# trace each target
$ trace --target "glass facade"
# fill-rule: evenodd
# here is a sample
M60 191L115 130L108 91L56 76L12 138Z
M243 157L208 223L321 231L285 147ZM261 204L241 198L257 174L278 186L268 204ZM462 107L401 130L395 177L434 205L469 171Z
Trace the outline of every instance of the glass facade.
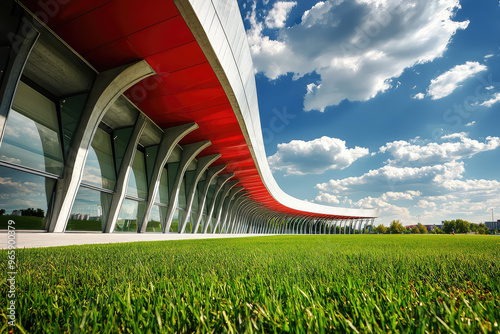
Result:
M116 181L115 167L110 135L98 127L89 150L86 162L84 169L82 182L89 185L96 187L110 190L114 190Z
M146 206L146 202L142 202L126 199L124 201L117 220L115 228L115 232L138 232L138 222L142 221L144 214Z
M146 232L162 232L162 226L166 216L167 207L164 206L154 205L151 211L150 216L148 221L148 225L146 229Z
M66 228L66 231L103 231L106 224L106 219L108 215L110 203L111 203L112 195L107 193L101 192L83 187L79 188Z
M146 200L148 192L147 185L146 169L144 155L141 151L136 151L136 152L131 171L127 188L127 195L133 197L141 199Z
M16 224L15 226L17 230L44 230L47 228L46 223L46 219L50 201L55 184L55 180L9 168L0 166L0 229L7 229L7 224L8 220L14 220Z
M13 109L10 110L7 120L5 133L0 148L0 160L8 163L31 168L51 174L60 175L64 165L56 107L55 103L22 82L20 82L13 104Z

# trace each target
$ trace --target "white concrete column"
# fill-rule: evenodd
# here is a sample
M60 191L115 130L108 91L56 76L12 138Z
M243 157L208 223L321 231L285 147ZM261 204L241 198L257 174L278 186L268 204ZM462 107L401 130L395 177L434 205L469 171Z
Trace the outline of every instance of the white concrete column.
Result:
M187 223L187 221L191 212L192 206L196 192L197 186L200 179L203 174L209 166L221 156L219 153L199 158L197 162L198 163L197 168L195 172L194 179L190 187L187 191L187 198L186 213L181 222L180 226L179 233L184 233ZM199 210L200 215L202 215L202 211ZM192 222L192 226L194 229L194 224ZM192 233L196 233L193 229Z
M148 189L148 194L147 203L143 219L139 231L142 233L146 232L149 216L154 205L156 194L159 188L160 180L166 163L179 141L192 131L198 129L198 125L195 123L190 123L188 124L182 125L165 129L162 139L159 145Z
M210 225L216 202L217 197L221 189L222 189L226 182L228 182L230 178L234 177L235 173L228 173L230 174L225 174L217 177L217 183L216 187L214 191L213 197L210 204L207 216L207 219L203 228L203 234L207 233L208 228ZM212 229L212 234L213 232L216 229Z
M208 168L204 186L200 194L201 201L199 204L199 210L200 214L198 216L196 223L193 228L193 233L197 232L202 220L208 192L211 183L217 176L220 172L226 168L226 165L219 165L213 166Z
M211 145L211 143L208 139L203 141L183 146L182 145L183 150L181 158L177 172L172 189L169 189L169 201L165 218L165 224L161 224L164 226L163 234L169 232L170 227L177 208L180 189L186 171L189 165L202 150Z
M85 107L80 118L79 125L75 131L72 141L71 147L66 158L62 179L58 180L55 188L55 192L52 215L49 220L49 232L63 232L67 222L81 181L86 160L91 143L97 130L99 124L107 111L120 96L129 88L143 79L155 74L155 72L147 62L143 60L130 65L127 65L114 69L103 72L98 75L90 93Z
M125 197L130 174L140 138L147 123L147 117L141 113L138 118L135 125L124 155L121 167L117 178L115 194L113 194L104 231L106 233L113 233L119 213Z
M214 227L212 231L213 234L215 234L218 226L219 226L223 209L224 203L227 199L227 197L232 188L240 181L236 180L232 180L227 182L224 186L222 191L220 200L218 204L219 204L215 211L216 215ZM218 233L222 233L221 231Z

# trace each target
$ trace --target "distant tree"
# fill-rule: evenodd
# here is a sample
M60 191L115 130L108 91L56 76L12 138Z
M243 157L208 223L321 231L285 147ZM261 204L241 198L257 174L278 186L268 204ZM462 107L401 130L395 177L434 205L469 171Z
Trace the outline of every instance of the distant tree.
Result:
M45 215L44 210L43 210L39 208L35 209L33 208L29 208L25 209L21 209L21 216L26 216L41 217L45 217Z
M486 232L486 231L483 227L479 227L478 229L477 227L476 233L479 234L485 234Z
M417 226L417 227L419 230L421 234L427 234L428 232L427 228L423 225L419 223Z
M442 228L444 232L448 234L452 233L453 230L456 230L456 221L454 220L450 221L444 221L443 224L443 228Z
M457 219L456 222L456 227L455 232L458 233L469 233L470 231L470 227L471 223L467 221L461 219Z
M414 234L420 234L420 229L416 226L415 226L411 229L411 233Z
M498 234L498 230L494 230L494 234Z
M389 230L391 233L392 234L400 234L402 233L407 229L401 225L399 221L400 220L393 220L390 225Z
M435 226L434 227L431 231L431 233L436 234L442 234L444 233L443 230Z
M381 224L375 228L375 232L377 233L384 234L387 232L387 228L382 224Z
M3 216L5 213L6 212L5 209L0 209L0 216Z

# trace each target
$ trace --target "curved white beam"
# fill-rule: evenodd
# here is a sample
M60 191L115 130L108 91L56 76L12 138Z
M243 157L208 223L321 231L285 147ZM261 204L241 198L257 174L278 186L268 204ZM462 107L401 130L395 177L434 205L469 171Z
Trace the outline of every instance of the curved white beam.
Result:
M269 194L278 202L291 209L308 212L316 215L343 216L359 218L369 218L378 216L377 210L369 209L357 209L326 206L299 200L283 192L276 182L268 165L264 147L258 105L253 63L243 23L236 0L214 0L210 1L188 0L173 0L179 11L195 37L223 87L235 113L261 179Z

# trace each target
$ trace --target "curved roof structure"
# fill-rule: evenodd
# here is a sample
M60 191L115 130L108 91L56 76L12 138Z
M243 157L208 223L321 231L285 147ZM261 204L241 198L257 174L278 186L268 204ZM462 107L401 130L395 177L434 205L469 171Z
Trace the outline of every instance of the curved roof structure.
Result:
M236 0L149 0L145 1L127 0L87 0L54 2L48 7L38 0L23 0L23 5L38 17L97 71L101 72L143 59L156 71L155 75L138 83L129 89L125 94L136 106L162 128L195 122L200 128L191 132L181 140L180 145L187 145L209 139L212 144L199 153L198 157L221 153L218 162L228 165L223 173L234 173L239 185L244 187L253 201L273 211L293 216L304 216L335 220L373 218L377 216L377 210L352 209L327 206L301 201L283 192L274 180L266 159L260 121L253 65L242 19Z

